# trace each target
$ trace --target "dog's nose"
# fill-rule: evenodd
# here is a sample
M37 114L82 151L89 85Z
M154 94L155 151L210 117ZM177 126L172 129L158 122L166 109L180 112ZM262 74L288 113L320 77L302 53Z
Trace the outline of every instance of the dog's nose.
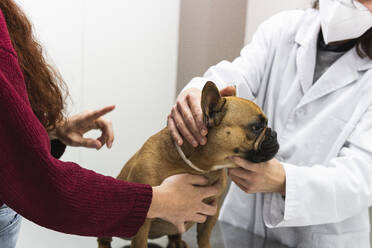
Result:
M277 138L277 133L270 128L267 128L265 133L265 137L264 142L266 139L266 143L268 142L275 141Z
M251 150L247 152L246 151L245 158L248 160L255 163L258 163L267 161L273 158L278 151L279 149L279 145L277 139L277 133L270 128L267 128L265 133L265 137L259 145L259 147L258 151L255 151Z
M275 155L279 149L279 145L277 139L277 133L270 128L267 128L265 136L265 138L261 144L260 143L260 147L261 151L269 155Z
M273 131L272 132L272 137L275 139L277 139L277 132Z

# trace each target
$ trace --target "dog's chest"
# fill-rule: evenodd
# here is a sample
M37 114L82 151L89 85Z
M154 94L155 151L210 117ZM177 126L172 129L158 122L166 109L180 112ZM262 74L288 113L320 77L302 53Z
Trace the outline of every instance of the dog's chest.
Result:
M216 183L220 180L222 180L224 173L226 173L227 172L223 169L216 171L214 171L210 172L203 175L204 176L208 179L208 184L206 186L214 185Z

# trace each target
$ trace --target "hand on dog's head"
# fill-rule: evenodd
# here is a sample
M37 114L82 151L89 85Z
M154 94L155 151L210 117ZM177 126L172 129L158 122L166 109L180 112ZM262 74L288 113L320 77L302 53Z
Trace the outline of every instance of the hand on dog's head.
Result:
M203 112L204 121L209 130L208 135L208 144L204 148L209 156L213 156L211 164L219 164L228 163L229 156L239 156L253 162L264 162L273 158L279 149L276 132L272 131L267 125L267 119L261 108L251 101L241 98L233 96L227 97L221 97L219 91L213 82L207 82L202 91L201 107Z

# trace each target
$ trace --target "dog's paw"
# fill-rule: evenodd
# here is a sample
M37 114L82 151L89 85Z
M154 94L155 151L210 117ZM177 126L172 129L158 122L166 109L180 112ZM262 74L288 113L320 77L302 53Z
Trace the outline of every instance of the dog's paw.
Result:
M174 240L170 241L169 242L167 246L167 248L188 248L188 246L186 242L182 240L172 241Z
M111 245L112 244L100 244L99 243L98 248L112 248Z
M100 244L99 243L98 248L112 248L110 244Z
M98 238L98 248L112 248L111 246L112 238Z

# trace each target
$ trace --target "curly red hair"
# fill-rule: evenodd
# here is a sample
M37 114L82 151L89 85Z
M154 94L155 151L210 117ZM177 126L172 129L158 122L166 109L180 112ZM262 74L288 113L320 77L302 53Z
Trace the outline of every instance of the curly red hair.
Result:
M34 113L47 130L51 130L55 128L58 123L64 119L65 100L65 96L67 96L67 88L59 73L50 66L45 60L42 47L34 37L32 26L22 9L12 0L0 0L0 8L5 18L13 46L18 56L18 61L23 72L27 89L29 100Z

